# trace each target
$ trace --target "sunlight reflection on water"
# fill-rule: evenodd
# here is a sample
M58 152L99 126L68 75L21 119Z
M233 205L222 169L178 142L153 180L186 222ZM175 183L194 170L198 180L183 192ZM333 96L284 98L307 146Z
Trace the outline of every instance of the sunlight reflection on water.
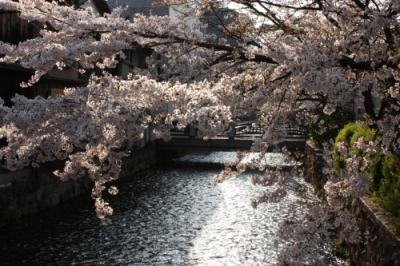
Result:
M44 215L35 218L31 227L0 231L0 241L8 245L0 245L0 256L4 265L193 265L274 265L278 254L288 243L276 236L281 221L293 217L302 217L307 211L308 206L316 200L309 186L301 178L293 177L288 184L288 194L279 202L259 205L255 210L251 206L251 200L263 194L267 188L252 185L249 181L251 175L246 173L229 179L213 187L211 183L218 170L203 170L192 168L181 168L177 169L160 169L153 175L140 178L124 179L119 186L121 192L111 203L115 211L112 224L107 226L101 225L94 215L92 207L82 206L55 218ZM236 153L213 153L207 156L201 155L187 156L184 160L206 161L213 160L227 161L235 159Z

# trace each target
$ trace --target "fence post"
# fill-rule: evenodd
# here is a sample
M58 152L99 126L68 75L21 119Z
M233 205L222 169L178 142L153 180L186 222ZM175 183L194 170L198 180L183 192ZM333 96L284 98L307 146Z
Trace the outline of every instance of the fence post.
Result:
M148 134L145 134L145 143L147 144L151 142L152 140L153 124L151 123L149 123L147 127L145 132Z
M235 138L236 132L235 123L233 122L232 121L229 125L228 134L228 138L232 140Z
M189 137L191 138L195 138L197 134L197 129L194 125L190 124L189 125Z

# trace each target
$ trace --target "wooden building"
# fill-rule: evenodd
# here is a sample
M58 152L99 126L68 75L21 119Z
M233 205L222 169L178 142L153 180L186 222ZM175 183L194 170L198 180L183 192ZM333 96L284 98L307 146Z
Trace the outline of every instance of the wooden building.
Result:
M0 63L0 97L5 101L6 105L12 105L11 98L16 94L20 94L30 98L37 96L47 97L62 94L64 87L73 87L85 85L88 79L88 74L85 76L80 75L77 71L70 69L59 70L55 69L51 71L41 78L39 82L28 88L21 88L21 82L27 82L33 73L33 69L26 69L16 64L8 64ZM0 10L0 41L12 44L17 44L23 41L37 37L41 28L40 24L36 22L29 22L19 18L18 12L14 11L10 11ZM120 61L116 69L110 70L114 75L119 75L124 77L136 67L144 68L146 59L153 51L150 49L137 46L129 50L125 50L126 58ZM102 0L71 0L74 6L78 5L83 8L91 7L101 15L111 11L106 1Z
M45 75L38 83L31 87L27 88L21 88L20 83L24 81L27 82L33 73L33 70L24 68L16 64L10 64L0 63L0 97L5 101L6 105L10 105L11 103L10 99L16 94L20 94L32 98L39 95L43 97L48 97L62 93L62 88L69 86L78 86L84 83L84 79L80 76L78 72L66 69L62 71L54 70ZM18 13L15 11L10 11L0 10L0 41L13 44L17 44L20 42L37 37L40 30L40 24L20 19Z

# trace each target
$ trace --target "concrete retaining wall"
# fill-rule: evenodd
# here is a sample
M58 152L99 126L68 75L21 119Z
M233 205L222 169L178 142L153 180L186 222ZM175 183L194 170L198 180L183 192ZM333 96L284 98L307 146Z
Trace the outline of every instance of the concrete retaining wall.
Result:
M81 178L75 181L73 180L63 182L51 173L57 169L62 169L64 162L56 162L54 163L45 164L38 168L29 168L14 172L9 172L1 170L0 175L0 227L6 224L16 222L23 216L35 213L57 205L64 202L86 193L89 198L92 185L89 178ZM124 159L121 175L122 179L151 167L156 164L156 150L154 145L151 144L138 150L131 156Z

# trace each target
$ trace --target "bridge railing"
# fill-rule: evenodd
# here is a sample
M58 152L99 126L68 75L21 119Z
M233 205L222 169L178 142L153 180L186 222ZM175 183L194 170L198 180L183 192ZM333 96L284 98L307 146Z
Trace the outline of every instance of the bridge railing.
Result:
M260 125L256 124L240 124L236 126L235 125L236 134L235 134L236 136L251 135L257 135L261 136L264 134L264 130Z
M225 137L230 139L248 137L253 137L257 138L262 137L265 132L264 128L260 124L253 121L246 121L231 125L222 133L217 137ZM306 138L307 134L307 131L305 127L301 126L293 127L295 126L285 126L281 125L277 130L282 138ZM190 125L185 128L186 129L180 130L176 128L172 128L170 132L172 137L181 137L198 138L198 129L194 126Z
M281 134L282 137L293 138L304 138L308 135L307 130L306 128L302 126L294 127L286 126L282 126L284 127L280 127L278 130Z
M264 129L258 124L251 122L243 122L241 123L233 124L227 128L224 132L218 135L218 137L225 137L231 139L245 137L261 137L264 133ZM181 130L176 128L171 128L170 133L172 137L181 137L198 138L198 130L195 126L189 125L185 129Z

